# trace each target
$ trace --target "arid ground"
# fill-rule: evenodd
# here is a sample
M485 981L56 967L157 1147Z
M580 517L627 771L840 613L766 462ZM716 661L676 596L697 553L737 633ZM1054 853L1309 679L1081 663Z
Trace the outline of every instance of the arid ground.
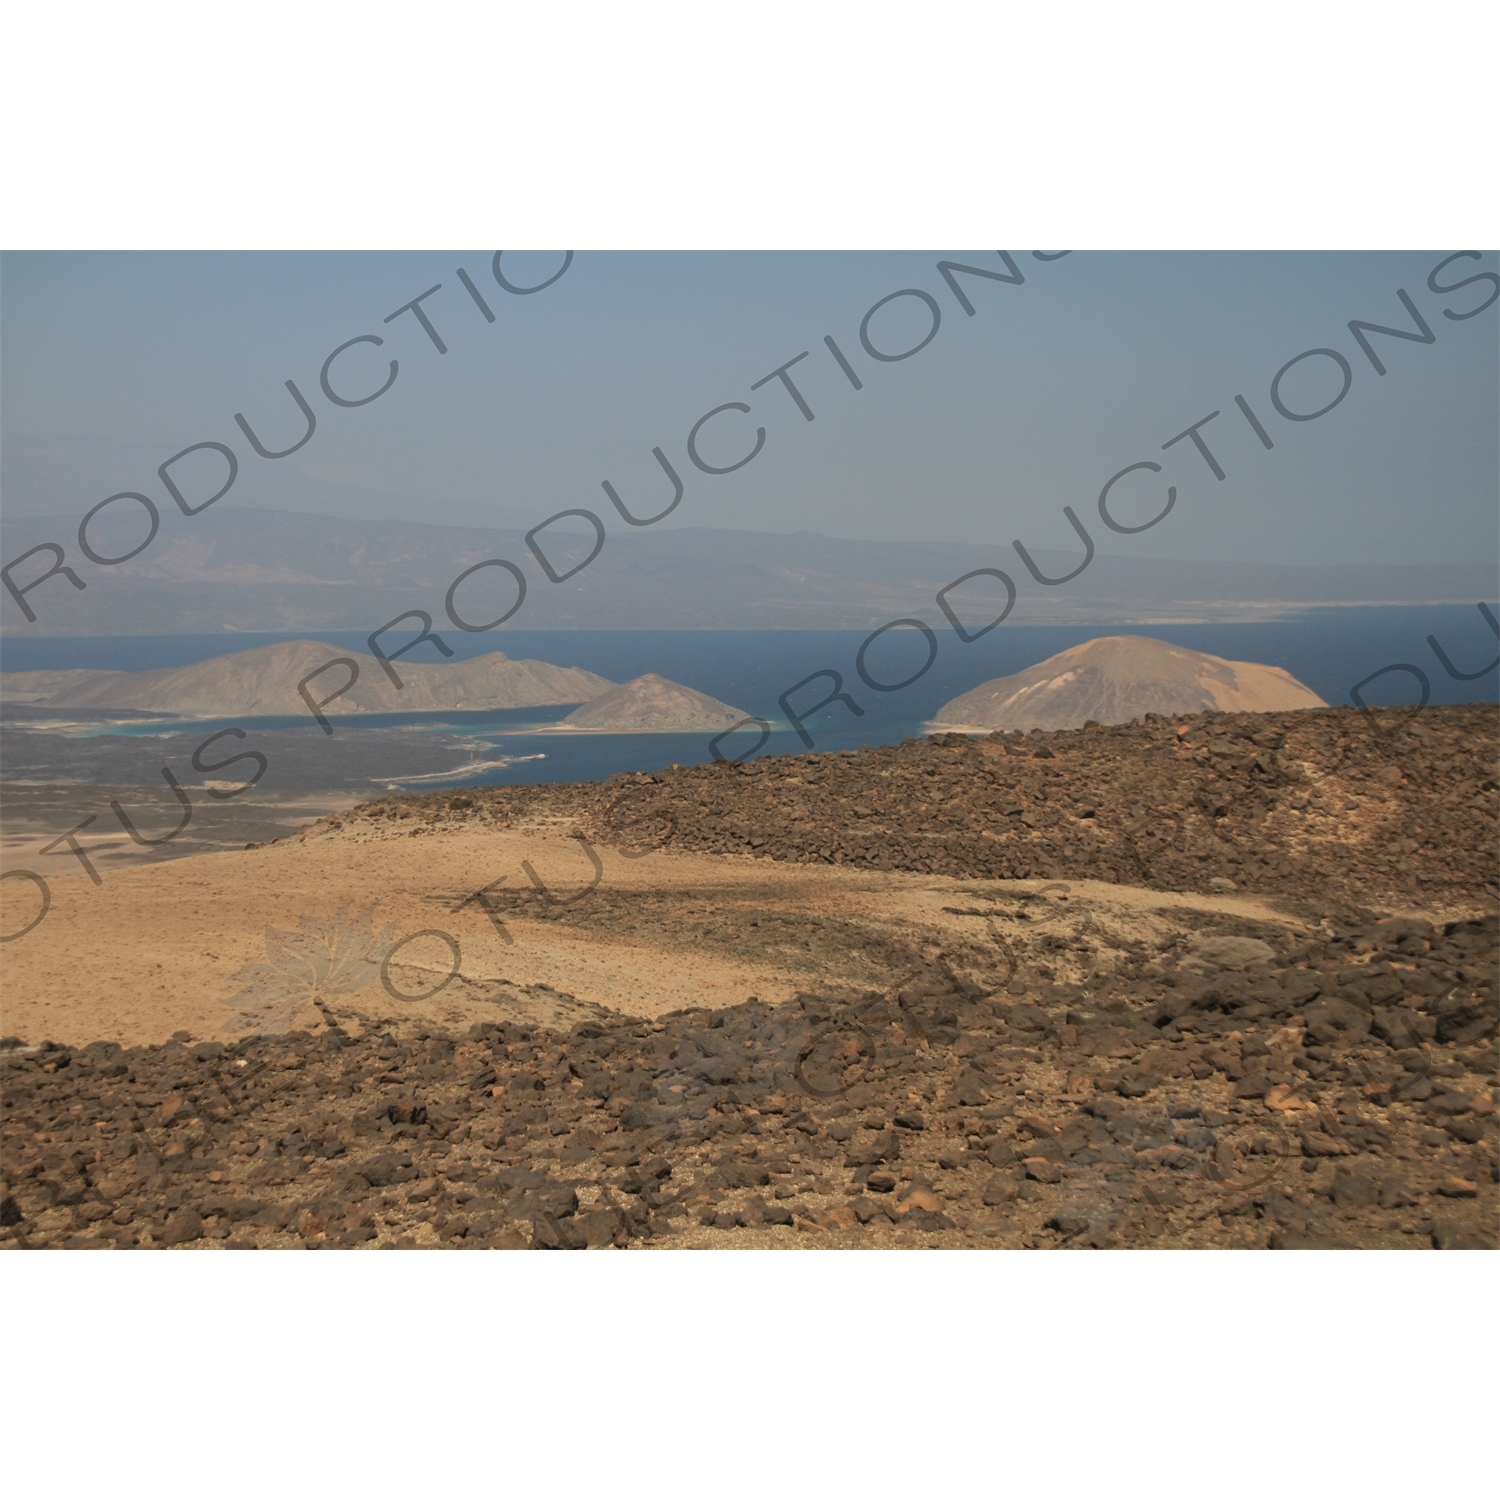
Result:
M47 862L48 913L4 948L4 1243L14 1246L1272 1246L1494 1247L1497 1242L1495 708L1472 706L1378 723L1351 711L1208 715L1045 734L940 737L858 752L711 765L579 786L495 788L366 802L249 849L105 865L98 885L72 856ZM15 934L40 910L31 882L7 879L4 930Z

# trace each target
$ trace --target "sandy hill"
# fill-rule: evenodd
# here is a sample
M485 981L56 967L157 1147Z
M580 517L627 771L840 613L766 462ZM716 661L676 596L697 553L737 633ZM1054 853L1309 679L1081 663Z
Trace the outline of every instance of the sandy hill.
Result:
M1090 720L1102 724L1126 723L1149 712L1167 715L1191 714L1209 710L1229 712L1277 712L1327 706L1322 699L1283 669L1260 664L1230 661L1145 636L1101 637L1055 655L1023 672L992 680L944 704L934 718L934 727L1019 730L1080 728Z
M322 665L351 653L324 642L303 640L263 646L179 668L134 672L119 671L2 674L4 695L50 708L147 710L195 718L307 714L307 707L297 691L298 682ZM523 707L575 703L594 698L613 685L609 680L578 668L564 668L537 661L512 661L499 652L464 661L431 663L402 659L393 664L404 687L398 692L374 658L352 654L360 673L351 689L322 708L329 715ZM315 699L325 698L346 680L347 668L333 667L308 686ZM31 679L70 678L50 695L30 696L50 684Z
M728 729L747 717L742 711L651 672L620 686L613 687L567 716L563 722L573 728L633 732L710 732Z

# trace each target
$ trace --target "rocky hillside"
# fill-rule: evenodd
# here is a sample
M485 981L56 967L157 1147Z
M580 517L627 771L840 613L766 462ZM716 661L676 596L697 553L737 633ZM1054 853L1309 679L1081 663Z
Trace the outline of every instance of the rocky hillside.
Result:
M1205 938L1173 965L1146 964L1103 985L982 994L935 966L892 993L674 1013L654 1023L602 1013L565 1030L478 1022L464 1035L445 1035L389 1017L272 1038L135 1048L5 1044L2 1243L17 1247L352 1247L579 1248L643 1244L1087 1247L1496 1247L1496 923L1394 920L1342 932L1285 954L1247 937Z
M887 988L675 1012L651 1022L597 1008L580 1021L479 1022L460 1035L405 1019L397 1002L370 1016L325 999L321 1027L275 1037L129 1048L4 1038L1 1244L12 1246L426 1246L574 1248L615 1245L1073 1246L1495 1248L1500 1175L1495 1112L1497 988L1495 709L1438 708L1380 727L1352 711L1207 716L1044 735L922 740L883 749L701 767L592 785L491 789L380 801L318 826L326 837L398 810L412 832L530 818L569 821L626 851L681 847L982 877L1104 878L1185 891L1247 886L1314 916L1311 942L1205 911L1185 945L1125 945L1110 968L1071 983L1034 964L979 986L938 952L909 954L905 977ZM993 915L1000 890L965 890L963 915ZM537 984L538 1015L590 1008ZM1006 887L1006 903L1046 903L1048 885Z
M1049 734L937 737L850 752L776 757L614 777L603 783L484 789L368 804L347 817L381 817L397 801L416 827L456 820L570 816L606 845L732 853L799 862L850 863L976 878L1097 879L1177 891L1245 890L1382 911L1422 903L1493 901L1499 893L1495 855L1500 798L1495 774L1500 712L1493 704L1427 708L1414 717L1371 720L1352 708L1269 714L1211 714Z

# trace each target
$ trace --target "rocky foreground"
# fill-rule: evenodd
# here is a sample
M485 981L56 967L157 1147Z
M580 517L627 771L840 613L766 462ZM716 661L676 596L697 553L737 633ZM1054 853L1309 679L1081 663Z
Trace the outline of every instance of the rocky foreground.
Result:
M319 826L318 836L347 837L372 824L435 833L448 821L567 816L613 846L723 848L794 860L863 861L969 877L962 910L978 919L1058 901L1049 880L1088 877L1199 892L1230 882L1321 914L1313 942L1206 921L1198 936L1160 948L1126 943L1091 973L1029 953L985 986L941 953L911 953L909 973L891 989L815 994L640 1020L602 1009L564 1029L482 1021L456 1036L395 1016L354 1016L325 1001L323 1026L287 1035L130 1048L3 1041L2 1242L11 1247L415 1246L577 1248L611 1246L1497 1247L1500 1161L1494 1099L1500 925L1495 918L1495 709L1434 709L1380 736L1353 713L1223 716L977 741L949 738L857 753L689 769L583 787L540 787L385 800Z
M1062 985L986 997L934 971L894 994L675 1014L653 1024L602 1015L563 1034L480 1022L459 1038L384 1024L355 1039L340 1028L223 1044L17 1048L5 1052L4 1231L11 1246L450 1246L499 1248L717 1244L1495 1248L1497 1233L1495 922L1429 925L1397 918L1277 957L1258 939L1205 938L1174 967L1090 989Z

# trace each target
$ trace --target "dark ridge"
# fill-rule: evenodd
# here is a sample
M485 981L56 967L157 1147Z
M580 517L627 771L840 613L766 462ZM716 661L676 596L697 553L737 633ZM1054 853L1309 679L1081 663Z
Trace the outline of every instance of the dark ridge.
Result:
M359 806L319 830L372 821L415 829L464 820L499 823L535 815L573 817L595 842L624 849L748 854L787 862L866 866L979 879L1094 879L1174 891L1237 890L1367 907L1496 899L1500 894L1495 858L1500 707L1465 705L1364 714L1353 709L1157 717L1129 725L976 737L948 734L859 750L716 763L574 785L547 784L392 797Z

